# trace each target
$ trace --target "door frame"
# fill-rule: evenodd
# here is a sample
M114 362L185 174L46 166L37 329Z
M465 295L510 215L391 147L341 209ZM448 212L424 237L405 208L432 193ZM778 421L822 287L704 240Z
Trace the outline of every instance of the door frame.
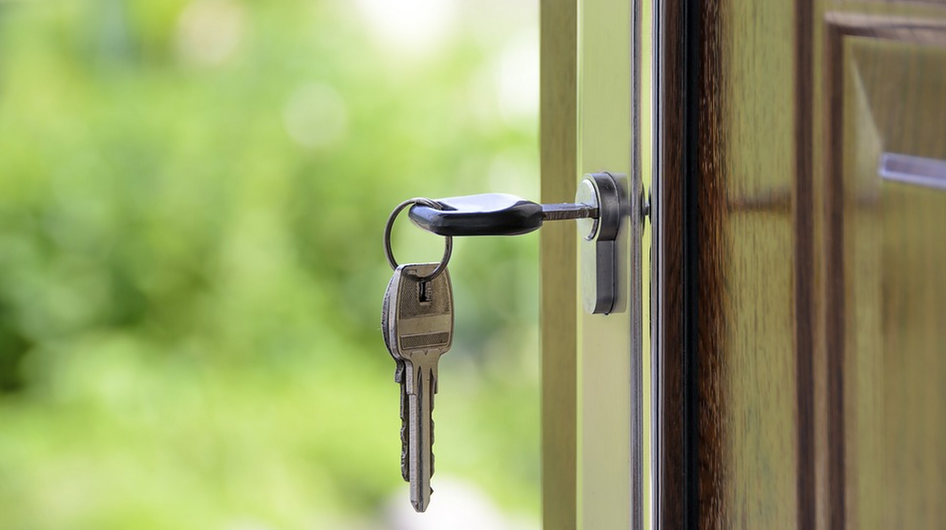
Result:
M643 453L649 442L644 436L644 347L641 238L645 229L640 207L643 196L641 153L644 149L641 122L641 63L642 23L646 1L570 0L542 0L540 9L541 71L540 86L542 202L571 202L583 174L607 171L622 179L629 212L618 233L618 310L610 315L584 315L578 303L578 279L582 268L578 258L578 236L572 223L543 228L540 242L541 262L542 436L543 516L544 528L643 528L646 513L649 467Z

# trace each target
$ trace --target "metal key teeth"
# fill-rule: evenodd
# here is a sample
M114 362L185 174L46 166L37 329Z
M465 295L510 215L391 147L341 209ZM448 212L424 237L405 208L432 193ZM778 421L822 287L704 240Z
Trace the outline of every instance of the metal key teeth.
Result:
M430 409L431 413L430 426L430 464L430 475L433 476L435 469L434 460L434 456L433 447L435 439L435 423L433 419L433 412L435 401L435 394L433 390L430 394Z
M409 436L408 427L409 403L406 391L405 369L406 369L404 360L397 360L394 380L399 383L400 395L400 414L401 424L400 428L401 450L400 466L403 479L409 482Z
M401 425L400 429L401 449L401 469L402 477L406 482L410 482L409 463L409 440L408 421L409 411L408 413L409 402L406 390L406 384L402 378L400 386L400 413Z
M402 360L397 360L396 364L396 368L394 378L395 382L400 383L402 386L405 382L404 375L405 377L405 362Z
M400 432L402 449L401 454L401 469L402 477L406 482L410 482L409 461L409 434L407 426L407 415L402 413L402 424Z
M403 447L401 455L401 467L402 479L406 482L410 482L409 467L409 453L407 447Z

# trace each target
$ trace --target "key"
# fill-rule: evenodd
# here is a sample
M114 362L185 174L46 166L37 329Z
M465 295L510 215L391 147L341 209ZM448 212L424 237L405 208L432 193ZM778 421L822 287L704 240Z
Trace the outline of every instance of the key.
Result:
M395 273L389 282L383 300L381 323L382 333L385 344L396 363L394 381L399 384L400 394L400 407L399 414L401 421L400 431L401 447L400 463L402 479L406 481L410 481L408 453L409 449L408 428L408 415L409 399L407 395L405 373L405 361L398 356L396 348L392 348L391 341L390 324L391 320L390 315L392 294L397 288L400 275Z
M439 209L416 203L409 211L409 217L416 226L433 233L446 236L520 235L531 232L541 227L545 221L551 221L576 219L598 219L599 210L596 204L577 203L539 204L508 194L491 193L484 194L437 199L437 203L443 208Z
M447 352L452 344L453 328L453 296L448 270L429 281L423 279L436 268L437 263L400 265L396 270L387 295L386 337L391 355L405 362L404 378L408 403L408 469L411 502L416 511L423 512L429 504L431 491L430 478L433 472L433 429L432 412L435 394L438 390L438 365L440 356Z

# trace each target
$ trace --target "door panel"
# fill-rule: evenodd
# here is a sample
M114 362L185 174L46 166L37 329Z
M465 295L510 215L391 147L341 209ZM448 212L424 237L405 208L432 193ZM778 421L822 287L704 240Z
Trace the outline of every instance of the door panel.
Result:
M835 518L849 528L939 528L946 519L946 411L946 278L946 249L941 232L946 225L946 193L935 185L946 182L943 172L927 174L926 186L884 178L880 160L884 153L895 153L894 159L907 162L922 157L934 166L946 156L946 31L932 20L840 16L830 16L829 54L839 65L830 69L829 89L835 103L828 115L830 130L837 135L827 177L833 192L831 205L842 213L830 219L828 229L840 245L826 273L844 289L828 302L828 311L843 316L842 328L828 338L828 356L841 371L840 388L828 389L840 395L843 419L839 452L844 451L843 484L847 509ZM901 164L905 170L887 177L910 177L911 166Z

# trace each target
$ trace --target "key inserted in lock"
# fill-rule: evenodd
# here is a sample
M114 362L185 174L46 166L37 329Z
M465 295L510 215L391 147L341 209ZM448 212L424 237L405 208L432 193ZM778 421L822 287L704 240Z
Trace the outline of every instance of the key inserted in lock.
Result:
M519 235L537 230L546 221L577 219L581 239L581 282L582 302L587 313L606 314L613 312L618 295L616 241L623 217L627 215L618 179L607 173L587 174L578 187L575 203L555 204L540 204L508 194L485 194L438 199L441 210L417 203L409 210L409 218L420 228L439 235L450 236Z
M437 199L443 208L439 210L423 205L415 205L409 212L410 219L422 229L443 236L494 236L519 235L531 232L541 227L544 221L588 218L598 216L597 208L586 204L540 204L508 194L492 193Z

